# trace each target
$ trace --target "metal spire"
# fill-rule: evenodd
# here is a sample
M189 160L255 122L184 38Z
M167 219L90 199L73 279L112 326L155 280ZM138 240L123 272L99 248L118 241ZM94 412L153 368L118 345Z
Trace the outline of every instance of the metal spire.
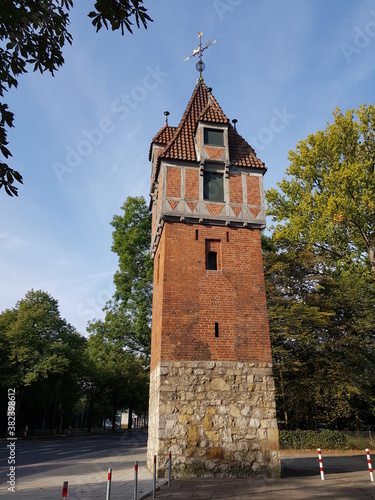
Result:
M198 35L199 41L199 47L196 49L194 49L192 55L188 56L184 61L186 61L190 59L190 58L194 56L199 55L199 60L196 64L196 68L200 75L199 80L199 81L203 81L202 74L205 68L205 64L202 60L202 55L204 51L205 50L210 46L216 43L216 40L212 41L214 42L207 41L204 47L202 47L202 38L203 34L201 31Z

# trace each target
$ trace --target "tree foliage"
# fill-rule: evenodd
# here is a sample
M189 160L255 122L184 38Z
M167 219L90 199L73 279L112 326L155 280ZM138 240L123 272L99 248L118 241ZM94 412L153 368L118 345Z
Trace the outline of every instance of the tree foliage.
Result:
M18 77L27 72L30 65L34 71L53 73L64 64L63 48L66 43L72 44L72 37L68 30L69 20L69 12L73 5L73 0L45 0L41 1L27 0L2 0L0 15L0 99L4 100L4 92L18 85ZM143 5L143 0L97 0L94 5L94 9L88 14L97 32L103 27L115 30L121 29L122 36L126 30L131 33L134 19L138 28L142 25L147 30L147 23L152 21ZM6 161L0 159L0 190L3 186L7 194L11 196L18 196L18 189L13 182L23 183L22 175L6 163L12 153L8 150L7 129L13 127L14 116L6 103L0 101L0 152Z
M128 197L121 209L124 213L114 216L111 224L114 228L112 249L118 256L118 269L113 277L116 289L113 299L105 305L105 319L95 321L89 324L88 356L91 376L88 385L89 389L88 394L91 415L112 409L111 417L114 426L116 409L128 407L130 414L133 410L144 411L148 403L148 378L151 338L152 292L153 263L150 257L151 217L145 201L143 197Z
M2 391L11 386L17 389L17 425L28 423L32 428L37 415L41 412L48 414L52 425L54 418L57 425L68 415L80 393L80 385L84 376L83 353L85 341L71 325L61 318L58 307L58 302L46 292L30 290L11 310L7 310L0 314L0 355L3 362L0 369Z
M5 428L7 393L8 387L15 388L17 405L16 425L18 431L28 425L31 431L36 427L61 432L79 419L81 425L85 413L85 421L89 430L109 418L115 423L116 411L131 408L141 414L146 411L148 403L148 357L127 348L124 338L113 326L102 321L96 321L89 326L89 336L88 341L60 316L57 301L47 292L30 290L13 308L5 310L0 316L0 428Z
M364 105L343 114L338 108L334 113L334 122L327 125L326 129L309 135L306 140L300 141L297 145L296 150L289 153L290 167L286 170L289 177L278 184L280 190L271 189L267 192L268 212L277 224L275 228L276 241L286 238L295 243L304 243L318 251L330 254L335 261L359 263L365 261L370 264L373 273L375 274L375 105Z
M128 197L121 209L123 210L123 214L114 216L111 224L114 228L112 250L118 255L119 263L119 268L113 277L116 289L113 300L106 306L106 324L113 335L121 335L125 346L133 351L142 353L149 357L150 353L153 277L153 262L150 257L151 223L151 216L146 203L143 197Z
M91 420L95 420L95 415L106 418L110 416L113 430L115 429L115 423L116 411L128 408L135 410L141 413L147 409L148 401L148 364L144 356L140 356L126 349L121 341L108 331L104 322L98 321L91 324L89 328L90 336L88 340L86 356L91 370L90 384L88 385L91 408Z
M335 267L320 254L304 246L278 240L277 247L271 239L264 239L264 256L267 300L277 393L277 404L279 420L284 428L296 428L315 429L325 422L337 428L346 427L358 428L360 424L371 422L374 416L373 375L375 329L375 284L370 271L365 267L359 267L354 264Z

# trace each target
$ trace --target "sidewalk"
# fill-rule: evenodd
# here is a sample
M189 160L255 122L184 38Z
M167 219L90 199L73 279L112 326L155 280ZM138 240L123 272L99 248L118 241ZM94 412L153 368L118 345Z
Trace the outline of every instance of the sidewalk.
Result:
M10 492L2 491L0 494L0 498L11 498L23 500L44 500L61 499L63 483L67 478L63 475L56 477L41 478L37 475L20 486L19 486L14 494ZM92 479L86 477L72 476L69 477L68 493L67 499L96 500L105 500L107 488L106 473L104 478L99 482L96 474L92 474ZM117 467L116 471L113 474L111 485L111 500L134 500L134 469L121 470ZM138 500L145 498L150 494L152 495L153 484L152 477L148 470L143 465L139 467L138 486ZM166 480L158 480L157 486L163 485Z
M12 498L16 500L46 500L61 499L63 482L68 480L68 499L95 500L105 500L106 496L108 467L112 467L111 500L134 500L134 462L138 460L138 500L144 499L150 492L152 498L153 477L146 467L146 451L144 447L125 457L120 456L98 459L85 459L74 461L76 474L64 472L69 466L61 467L52 475L47 475L43 472L28 477L16 482L16 493L8 492L5 484L1 484L0 499ZM164 485L165 479L157 480L157 486Z
M260 500L296 500L309 499L368 500L375 497L375 483L370 482L365 454L323 454L325 480L321 481L316 453L282 453L282 478L272 479L251 478L241 479L172 479L171 488L167 488L167 480L161 479L157 482L159 489L156 494L157 499L181 500L194 498L201 500L231 499L242 500L254 498ZM41 472L23 479L17 483L16 493L8 492L2 483L0 494L0 499L13 498L17 500L52 500L61 498L63 482L69 479L68 499L93 500L105 500L106 496L108 466L113 468L111 492L111 500L134 500L134 462L138 460L138 500L145 498L152 499L152 475L146 468L146 448L133 449L126 457L121 456L107 457L91 459L73 460L71 464L60 467L52 476ZM74 462L74 474L70 473Z
M195 498L201 500L225 500L229 499L244 500L250 499L267 500L295 500L325 498L330 498L340 500L368 500L375 497L375 489L369 482L365 483L362 478L346 475L334 475L321 482L320 477L308 477L272 479L235 479L179 480L174 480L169 490L165 485L157 492L156 499L182 500Z
M313 499L362 500L375 498L375 483L371 483L364 454L340 455L334 454L323 456L323 463L325 467L325 480L321 480L316 453L285 454L281 453L282 461L282 478L263 479L259 478L233 479L192 479L188 480L178 479L172 481L170 489L165 485L157 492L156 499L182 500L195 498L201 500L225 500L229 499L244 500L250 499L267 500L292 500Z

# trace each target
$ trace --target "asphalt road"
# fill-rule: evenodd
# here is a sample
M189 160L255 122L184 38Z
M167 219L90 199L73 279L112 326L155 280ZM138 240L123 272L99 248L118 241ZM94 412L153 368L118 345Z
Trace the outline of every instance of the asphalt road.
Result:
M112 467L113 473L112 482L113 494L111 498L128 498L132 496L134 477L134 462L139 460L139 469L140 489L148 487L152 482L152 477L145 465L147 433L143 431L131 432L121 432L101 434L89 436L74 436L56 439L29 439L16 441L16 454L15 458L16 468L15 478L16 486L16 495L12 498L33 499L48 499L61 497L62 485L65 479L69 481L69 498L80 498L85 499L103 498L106 488L108 469ZM11 441L2 440L0 444L0 497L10 498L7 481L10 468L8 463L9 453L7 446Z
M12 498L23 500L49 500L61 497L63 480L69 480L69 491L68 498L86 500L103 500L106 496L106 483L108 467L113 468L111 500L132 500L134 492L134 460L139 461L139 500L152 490L152 476L146 468L146 448L147 436L146 432L139 431L131 433L120 433L56 439L21 440L16 442L16 492L12 497L7 488L7 480L9 451L6 441L0 441L0 498ZM252 479L174 480L170 489L158 481L161 489L156 496L161 499L181 499L199 498L203 500L210 500L234 498L238 499L280 500L330 498L344 500L375 498L374 483L370 482L365 453L333 453L325 455L323 450L323 460L325 475L325 482L320 479L318 459L316 452L308 453L282 452L282 479Z
M48 472L58 466L73 465L73 461L84 460L91 458L99 459L106 457L113 457L124 454L135 447L146 445L147 437L145 433L108 433L89 436L75 436L51 439L35 439L17 440L15 445L16 451L16 455L15 460L17 468L17 479L20 480L26 477L43 471ZM9 455L9 450L6 446L11 442L2 440L0 450L0 483L1 485L9 469L8 461Z

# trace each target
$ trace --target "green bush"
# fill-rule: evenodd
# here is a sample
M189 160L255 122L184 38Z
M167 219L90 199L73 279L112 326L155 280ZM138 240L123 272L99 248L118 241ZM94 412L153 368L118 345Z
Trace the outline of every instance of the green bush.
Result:
M371 433L367 432L347 432L332 430L315 431L309 430L296 430L292 431L284 430L280 430L279 440L280 444L280 449L314 449L318 448L327 449L359 449L372 448L373 446Z

